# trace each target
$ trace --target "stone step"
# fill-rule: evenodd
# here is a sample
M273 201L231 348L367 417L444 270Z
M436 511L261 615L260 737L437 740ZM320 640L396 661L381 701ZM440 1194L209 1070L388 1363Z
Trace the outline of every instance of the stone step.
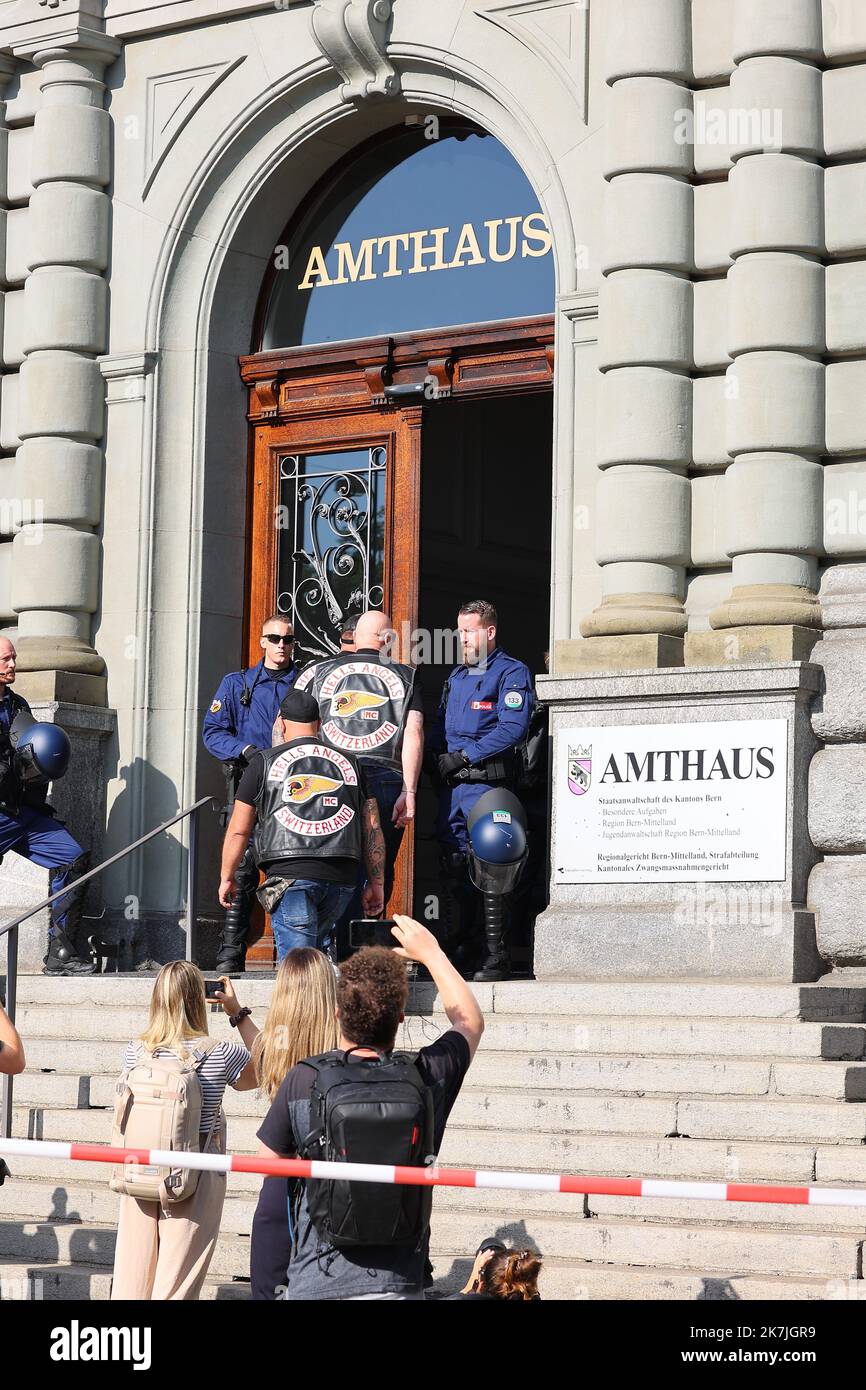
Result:
M664 1266L708 1272L718 1270L742 1273L823 1276L842 1280L857 1279L861 1266L863 1238L861 1233L820 1233L798 1229L724 1226L708 1224L662 1224L606 1218L587 1219L540 1216L526 1220L521 1217L497 1228L495 1234L508 1244L548 1250L560 1260L581 1260L620 1266ZM432 1227L434 1252L463 1250L471 1254L491 1231L488 1215L484 1212L442 1213Z
M752 1140L727 1141L624 1135L571 1135L464 1129L449 1121L439 1159L444 1166L526 1171L753 1182L866 1184L866 1146L820 1145L804 1143L763 1143ZM8 1160L14 1173L46 1179L71 1180L71 1165L49 1158L27 1156ZM74 1171L80 1181L104 1182L104 1164L76 1162ZM238 1190L255 1189L259 1179L248 1174L229 1174L229 1187ZM90 1137L89 1142L107 1142L108 1116ZM40 1137L29 1134L25 1116L16 1115L15 1133L19 1137ZM67 1111L67 1129L72 1130L72 1121L89 1113ZM233 1127L230 1137L234 1152L244 1152ZM59 1134L60 1139L71 1139L71 1134Z
M80 1302L89 1301L108 1301L110 1294L111 1270L85 1264L69 1264L62 1266L52 1263L19 1262L13 1259L0 1258L0 1301L34 1300ZM210 1278L205 1282L201 1295L203 1301L249 1300L249 1283L245 1281L221 1281Z
M113 1227L116 1223L120 1197L110 1190L109 1182L113 1169L105 1164L102 1183L93 1184L70 1181L54 1184L36 1181L6 1182L0 1190L0 1220L30 1223L70 1224ZM227 1193L220 1229L228 1233L249 1236L257 1199L254 1193Z
M485 1014L604 1015L618 1017L635 1016L736 1018L742 1014L755 1018L820 1020L845 1017L853 1021L866 1021L866 987L745 981L684 980L641 982L630 980L601 981L512 981L493 984L473 984L472 988ZM89 1006L137 1005L146 1010L153 984L153 976L109 975L79 978L50 978L38 974L19 978L20 1005ZM273 987L273 975L253 973L235 979L235 987L243 1002L253 1007L267 1007ZM442 1010L434 985L416 985L410 999L410 1012L429 1013Z
M690 1270L635 1268L545 1260L539 1284L544 1300L703 1301L796 1301L838 1299L860 1300L866 1293L866 1282L858 1280L731 1274L701 1274ZM14 1301L22 1298L70 1302L107 1301L110 1293L111 1270L85 1264L60 1266L0 1258L0 1301ZM435 1280L433 1297L463 1287L471 1268L471 1257L440 1255L432 1258ZM202 1300L248 1301L251 1294L246 1280L224 1281L208 1278L201 1294Z
M726 1201L722 1202L698 1199L658 1198L628 1198L591 1194L587 1198L588 1214L602 1219L615 1218L667 1224L677 1222L756 1226L762 1227L855 1232L866 1238L866 1207L803 1206Z
M822 1277L793 1277L715 1272L711 1274L662 1267L648 1268L568 1262L548 1259L544 1262L539 1284L543 1299L569 1301L673 1301L806 1301L866 1298L866 1281ZM471 1268L472 1258L437 1256L432 1259L436 1281L434 1297L441 1291L455 1292L465 1285Z
M633 1060L643 1057L703 1058L727 1064L738 1059L764 1061L769 1058L856 1061L866 1059L866 1024L812 1023L741 1018L723 1023L713 1019L597 1019L566 1021L515 1015L511 1018L488 1016L480 1056L494 1052L534 1054L538 1073L554 1071L565 1056L612 1056ZM108 1008L100 1014L98 1040L92 1040L93 1024L84 1017L39 1008L19 1010L18 1026L25 1041L29 1068L85 1073L116 1073L120 1067L125 1044L143 1031L146 1017ZM408 1018L398 1037L398 1046L414 1051L435 1041L448 1025L443 1015ZM237 1039L224 1014L208 1018L211 1036ZM254 1010L254 1019L261 1027L266 1012Z
M857 1280L862 1260L863 1233L805 1231L791 1228L739 1227L707 1223L667 1224L607 1218L566 1217L544 1214L500 1220L494 1233L509 1244L539 1249L561 1260L648 1267L669 1266L700 1271L726 1270L741 1273L823 1276L841 1280ZM0 1224L0 1255L24 1262L111 1266L116 1232L113 1225L4 1220ZM431 1251L436 1254L464 1251L469 1259L481 1240L491 1234L491 1213L483 1211L445 1211L435 1215L431 1230ZM248 1276L250 1242L247 1234L233 1232L223 1226L209 1274L219 1280Z
M866 1143L866 1111L863 1107L818 1100L795 1101L768 1096L758 1101L732 1097L710 1099L640 1098L580 1094L565 1096L550 1092L477 1090L470 1087L462 1091L451 1114L450 1129L487 1132L493 1140L501 1131L514 1131L555 1141L597 1134L662 1137L679 1135L693 1139L740 1139L810 1141L817 1143L856 1144ZM110 1140L111 1114L107 1109L74 1110L15 1107L13 1134L21 1137L104 1143ZM229 1133L229 1149L240 1152L253 1152L264 1107L257 1114L234 1116Z

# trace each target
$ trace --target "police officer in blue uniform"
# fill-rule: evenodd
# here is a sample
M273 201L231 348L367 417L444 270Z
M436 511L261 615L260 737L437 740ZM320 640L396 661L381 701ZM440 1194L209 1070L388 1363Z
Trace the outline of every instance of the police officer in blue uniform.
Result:
M279 714L281 702L296 680L299 671L294 659L295 643L293 624L284 614L270 616L263 624L260 643L264 656L254 668L231 673L225 676L205 717L202 736L207 750L223 762L227 785L227 804L222 824L228 823L240 777L254 751L271 749L273 726ZM260 875L249 847L235 875L237 893L227 910L215 968L222 974L243 973L251 910Z
M438 772L444 785L436 831L443 853L443 868L469 921L474 917L477 896L468 881L467 858L470 847L466 821L477 801L491 788L516 786L519 764L518 750L526 738L535 701L531 673L524 663L507 655L496 643L498 617L495 607L484 600L474 600L462 606L457 619L463 664L454 668L446 682L428 747L437 758ZM501 979L509 972L501 933L487 933L487 956L475 979ZM464 946L467 952L472 948L464 928Z
M46 800L48 781L58 779L65 772L69 753L68 739L57 726L37 723L26 700L12 690L16 672L16 651L10 640L3 637L0 641L0 860L10 850L49 870L50 893L57 892L87 871L89 856L63 826ZM89 975L95 973L95 960L85 941L82 925L84 886L58 899L50 908L49 942L43 973L51 975ZM31 743L27 732L35 727L40 736ZM33 760L32 753L38 742L45 745Z

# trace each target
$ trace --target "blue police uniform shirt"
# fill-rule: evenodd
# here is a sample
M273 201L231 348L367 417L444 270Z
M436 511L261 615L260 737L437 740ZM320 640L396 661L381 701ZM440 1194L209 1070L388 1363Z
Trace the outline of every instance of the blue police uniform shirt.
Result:
M484 664L473 666L463 665L455 667L448 679L447 707L444 714L444 733L448 752L462 751L472 763L504 752L520 744L526 738L534 702L533 682L528 666L496 647Z
M222 761L237 759L248 745L258 749L269 749L272 744L272 730L282 700L294 684L298 674L297 666L293 665L275 677L264 669L264 659L247 671L232 672L224 677L204 719L202 737L207 750ZM245 707L240 701L245 687L252 693L251 703Z

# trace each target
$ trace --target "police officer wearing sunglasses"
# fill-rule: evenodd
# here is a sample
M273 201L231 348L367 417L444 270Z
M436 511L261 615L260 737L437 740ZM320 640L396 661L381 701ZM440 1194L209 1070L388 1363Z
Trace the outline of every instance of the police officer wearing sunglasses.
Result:
M238 783L254 751L271 748L273 725L279 714L281 702L297 678L293 624L286 616L277 614L263 622L260 644L263 650L263 658L253 668L230 673L224 677L205 717L202 736L208 751L222 761L227 783L227 802L223 815L223 824L228 824ZM227 909L216 964L217 971L224 974L243 973L252 905L259 878L252 851L249 847L235 875L237 890L234 900Z

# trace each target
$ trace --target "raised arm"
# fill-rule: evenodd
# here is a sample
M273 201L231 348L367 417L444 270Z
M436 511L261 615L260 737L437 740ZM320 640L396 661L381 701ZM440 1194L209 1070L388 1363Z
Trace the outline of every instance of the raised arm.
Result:
M395 953L424 965L429 972L438 990L443 1007L451 1027L465 1037L470 1051L470 1060L474 1057L484 1030L484 1019L473 992L457 970L447 958L432 933L412 918L399 914L395 919L394 935L400 940L400 946Z

